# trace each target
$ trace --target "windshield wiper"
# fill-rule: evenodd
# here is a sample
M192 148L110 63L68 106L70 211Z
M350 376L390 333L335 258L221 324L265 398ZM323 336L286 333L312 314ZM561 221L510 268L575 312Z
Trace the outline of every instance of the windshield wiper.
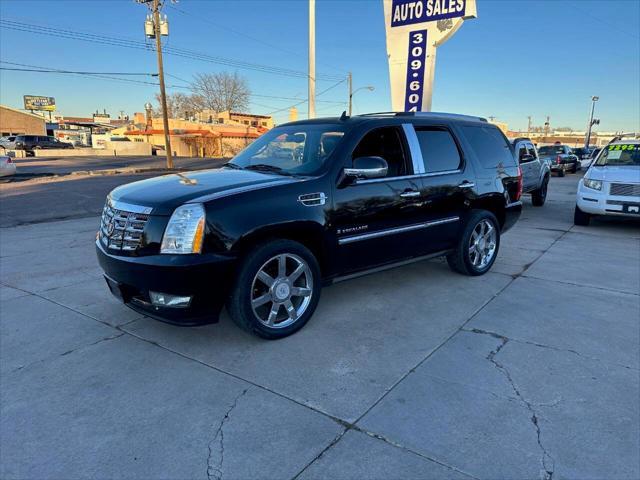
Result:
M250 170L269 172L278 174L283 175L293 175L290 173L285 171L281 168L273 165L265 164L256 164L254 165L250 165L244 168Z
M240 166L231 162L229 162L225 164L224 163L223 167L226 167L234 169L238 169L240 170L244 168Z

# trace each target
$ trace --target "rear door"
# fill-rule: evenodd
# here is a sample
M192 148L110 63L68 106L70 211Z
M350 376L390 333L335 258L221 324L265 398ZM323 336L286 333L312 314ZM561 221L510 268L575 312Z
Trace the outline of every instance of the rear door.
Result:
M446 125L415 124L415 135L423 168L421 193L422 205L422 220L429 227L424 230L422 247L424 254L450 248L455 242L465 207L466 198L472 195L475 187L475 174L471 165L465 162L463 151L452 129Z

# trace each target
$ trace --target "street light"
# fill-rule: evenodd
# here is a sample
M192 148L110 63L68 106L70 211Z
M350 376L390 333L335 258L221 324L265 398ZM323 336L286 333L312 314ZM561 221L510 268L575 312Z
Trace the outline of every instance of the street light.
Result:
M595 124L599 124L600 122L598 119L594 120L595 103L599 100L599 96L591 96L592 103L590 117L588 125L587 133L585 139L585 149L589 148L592 126Z
M351 116L352 112L352 99L355 93L359 92L358 91L366 89L366 90L373 91L375 90L375 87L371 86L364 86L359 88L354 91L350 92L349 97L349 106L348 115Z

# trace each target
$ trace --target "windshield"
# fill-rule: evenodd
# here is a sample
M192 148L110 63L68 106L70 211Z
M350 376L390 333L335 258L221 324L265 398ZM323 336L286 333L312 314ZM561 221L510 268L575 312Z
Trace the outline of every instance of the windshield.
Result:
M610 145L602 151L595 163L596 166L604 166L608 165L617 166L636 166L640 165L640 144L618 144L616 145Z
M541 155L547 155L564 154L564 151L563 146L558 145L556 146L546 146L540 147L537 152Z
M260 137L239 154L230 162L230 166L254 170L259 170L288 175L308 175L316 173L322 166L344 136L344 127L336 124L315 124L311 125L286 126L275 128Z

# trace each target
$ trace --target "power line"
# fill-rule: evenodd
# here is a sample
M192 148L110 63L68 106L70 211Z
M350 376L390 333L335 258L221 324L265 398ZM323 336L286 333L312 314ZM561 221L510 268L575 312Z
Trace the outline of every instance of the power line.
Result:
M266 114L267 115L272 115L289 109L303 104L308 102L308 98L299 102L277 110L275 110ZM317 94L316 95L316 96L320 96L324 94L334 88L343 83L348 79L344 78L343 79L339 81Z
M153 46L146 43L132 40L125 40L120 38L49 27L3 19L0 19L0 28L8 29L30 33L57 37L98 44L151 51L156 50ZM287 68L259 64L221 57L175 47L165 47L165 53L179 57L238 68L298 78L307 78L307 73ZM319 80L335 80L342 77L334 75L318 75Z

